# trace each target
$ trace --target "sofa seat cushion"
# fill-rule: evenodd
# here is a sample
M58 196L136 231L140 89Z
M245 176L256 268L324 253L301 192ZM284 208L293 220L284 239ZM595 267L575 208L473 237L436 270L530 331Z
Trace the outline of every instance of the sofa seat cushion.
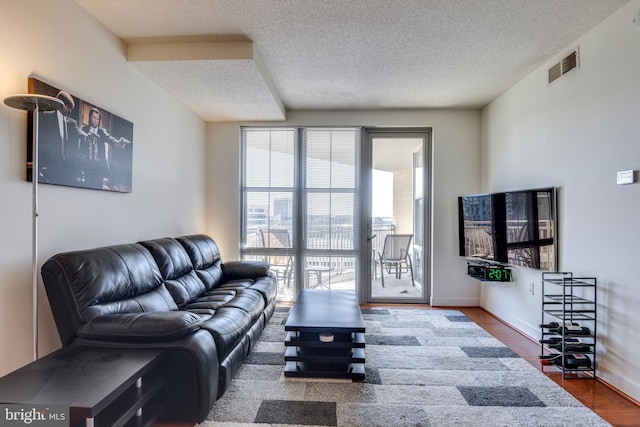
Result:
M242 340L251 327L251 317L246 311L233 307L222 307L215 311L214 315L206 320L202 321L201 328L210 332L213 337L215 342L219 360L224 360L228 355Z
M212 317L219 308L224 306L236 296L236 292L233 290L221 290L217 290L211 291L183 307L183 309L199 315L203 321Z
M264 310L266 305L262 296L259 292L249 289L240 289L236 291L236 296L225 304L225 307L234 307L246 311L250 316L251 322L252 324L260 318Z
M217 290L211 291L204 294L190 303L184 306L185 309L190 311L194 309L203 308L217 309L225 305L236 297L237 292L234 290L221 290Z
M275 278L270 275L263 277L258 279L248 288L257 291L261 293L267 305L276 299L277 291L277 282Z
M199 314L204 314L206 309L214 311L222 307L232 307L240 309L246 312L250 315L251 323L254 323L262 314L266 305L260 293L242 287L238 289L231 289L219 288L208 292L183 308L190 311L199 310Z
M236 290L249 289L259 292L262 296L266 305L267 305L276 298L277 288L277 281L272 276L266 276L255 280L240 279L228 281L220 286L218 289L232 289Z
M81 326L77 331L78 336L82 338L115 341L154 342L161 342L174 341L192 333L199 328L203 321L196 314L184 311L157 311L153 312L111 314L95 318Z
M237 280L227 281L223 283L216 289L235 290L240 290L245 289L253 285L254 281L247 279L239 279Z

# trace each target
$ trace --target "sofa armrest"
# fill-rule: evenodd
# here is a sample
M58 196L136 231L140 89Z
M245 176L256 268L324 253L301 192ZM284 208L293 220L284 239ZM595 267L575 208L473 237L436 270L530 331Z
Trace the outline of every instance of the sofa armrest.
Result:
M266 276L268 274L270 266L267 262L257 261L230 261L222 264L222 271L226 280L251 279L255 279Z
M198 315L184 311L160 311L156 312L128 313L111 314L98 317L83 325L77 330L77 334L80 338L114 341L157 342L173 341L190 334L200 328L202 321Z
M164 412L162 417L168 420L198 422L203 422L217 398L219 382L219 362L213 336L207 330L199 329L184 337L173 341L162 342L122 341L109 341L102 339L89 339L79 338L74 341L74 345L86 346L94 348L147 349L163 350L164 355L160 371L171 393L171 398L167 400Z

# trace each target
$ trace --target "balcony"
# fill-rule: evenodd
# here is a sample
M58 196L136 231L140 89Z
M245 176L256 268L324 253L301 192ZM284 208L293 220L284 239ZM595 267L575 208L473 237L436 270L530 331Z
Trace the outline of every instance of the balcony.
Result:
M338 289L356 290L356 258L352 256L309 256L304 259L303 280L303 288ZM394 271L384 273L384 288L382 285L381 274L379 266L374 273L373 250L371 263L372 267L372 294L377 298L391 299L398 298L419 298L422 294L422 289L420 269L422 264L420 259L416 259L418 254L415 249L410 250L414 271L414 286L412 285L411 276L405 269L397 279ZM290 243L286 236L275 240L267 240L267 246L274 250L274 255L256 255L246 256L245 260L260 260L269 262L278 277L278 299L282 301L293 301L295 297L295 289L296 277L295 272L296 258L289 247ZM353 230L349 227L334 227L331 232L318 226L315 231L307 233L307 248L315 250L353 250ZM381 252L387 235L396 233L396 225L382 225L373 228L372 249ZM264 239L257 230L248 236L248 245L252 247L265 247Z

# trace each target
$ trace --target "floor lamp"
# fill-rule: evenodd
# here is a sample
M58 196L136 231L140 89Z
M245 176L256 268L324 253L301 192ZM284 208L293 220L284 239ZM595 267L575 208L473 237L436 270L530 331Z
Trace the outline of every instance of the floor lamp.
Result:
M33 342L34 360L38 360L38 178L39 174L38 163L39 112L46 111L54 111L63 107L63 102L56 98L48 96L35 94L20 94L7 97L3 102L8 106L14 108L33 112L32 166L31 180L32 184L32 275L33 320Z

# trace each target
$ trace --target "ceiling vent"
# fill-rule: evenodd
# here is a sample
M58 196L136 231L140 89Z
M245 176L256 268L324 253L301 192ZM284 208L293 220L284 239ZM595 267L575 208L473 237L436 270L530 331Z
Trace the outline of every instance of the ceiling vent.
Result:
M579 51L575 50L568 55L559 62L553 65L548 71L549 83L554 81L562 76L574 68L578 67L578 52Z

